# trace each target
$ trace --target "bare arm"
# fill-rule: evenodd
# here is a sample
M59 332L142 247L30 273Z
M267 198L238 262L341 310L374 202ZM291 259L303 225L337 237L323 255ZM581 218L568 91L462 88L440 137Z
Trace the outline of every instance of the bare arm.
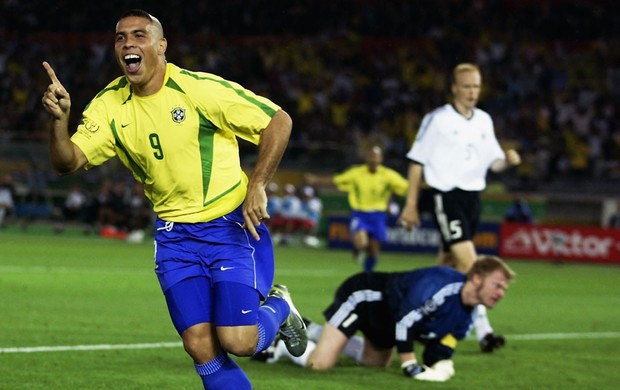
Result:
M82 167L88 161L82 152L70 139L68 129L71 101L69 94L60 82L51 66L46 62L42 63L51 81L42 98L42 102L44 107L53 118L53 125L51 131L49 143L51 161L53 166L57 173L63 175L73 173Z
M266 186L272 179L275 173L286 148L288 143L292 127L292 121L289 115L285 111L281 110L275 114L267 127L262 133L260 142L258 160L249 179L247 196L243 206L243 213L245 220L245 225L256 240L260 239L254 227L260 225L262 219L270 217L266 210L267 202L267 196L265 190Z
M521 158L518 152L514 149L506 150L506 159L499 159L494 161L491 166L491 170L496 173L502 172L511 167L519 165L521 162Z
M409 184L407 192L405 204L399 218L400 225L407 228L417 227L419 225L420 221L418 209L418 200L422 178L422 165L415 163L410 163L408 173L408 180Z

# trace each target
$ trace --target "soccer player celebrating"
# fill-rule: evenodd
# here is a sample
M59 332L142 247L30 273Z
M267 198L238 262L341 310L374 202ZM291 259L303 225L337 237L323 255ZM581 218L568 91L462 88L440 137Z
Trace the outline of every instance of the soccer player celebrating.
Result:
M324 326L312 323L307 327L310 340L306 352L300 357L291 356L281 341L260 355L261 360L272 363L285 356L300 365L316 370L326 370L335 366L342 354L352 358L364 366L389 367L395 346L399 356L402 370L405 376L420 380L443 382L451 378L455 373L452 357L458 341L466 337L473 320L472 313L476 304L492 308L504 297L507 287L516 275L501 259L493 256L486 256L477 261L465 275L450 267L438 266L418 269L406 272L386 273L373 272L356 274L344 281L336 291L334 300L323 313L327 321ZM414 350L415 341L425 346L420 360ZM355 335L359 331L363 336Z
M269 234L261 220L269 218L265 188L272 178L287 145L292 125L289 115L273 102L216 75L182 69L166 61L167 43L159 20L143 10L131 10L121 16L116 26L114 52L123 75L113 81L87 105L76 133L70 137L68 127L71 99L49 63L42 63L51 81L41 101L54 120L50 136L51 163L59 174L70 174L83 167L89 169L117 156L141 184L157 215L155 243L155 270L165 297L173 324L182 338L185 349L193 361L206 389L251 389L250 381L242 370L228 355L249 356L271 345L278 331L293 355L301 355L307 346L306 330L285 286L276 285L270 290L274 274L273 250ZM258 160L249 179L241 169L237 136L260 145Z
M481 207L479 194L486 188L486 175L489 168L494 172L501 172L522 162L516 150L503 151L495 135L493 123L489 114L476 107L482 85L480 69L473 64L463 63L454 67L452 88L453 102L442 106L424 116L414 143L407 156L410 160L408 176L409 188L405 203L399 219L401 225L408 228L419 226L420 221L417 201L423 177L433 193L434 216L442 241L438 256L438 263L451 266L462 272L467 272L474 263L477 255L473 240L479 223ZM492 352L495 348L503 346L505 341L502 336L495 335L487 317L485 308L481 305L476 314L475 326L477 337L484 352Z
M364 262L364 271L372 271L377 263L381 245L386 239L387 211L393 194L404 196L407 192L408 183L406 179L394 170L383 165L383 150L378 146L374 146L367 151L365 164L356 165L333 177L334 184L342 191L348 192L348 201L352 210L349 230L353 240L353 259L360 263Z

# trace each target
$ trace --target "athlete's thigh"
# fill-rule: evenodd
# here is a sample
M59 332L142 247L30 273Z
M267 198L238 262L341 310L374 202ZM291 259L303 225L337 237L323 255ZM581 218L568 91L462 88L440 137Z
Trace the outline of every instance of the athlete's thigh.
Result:
M390 364L393 352L393 347L384 348L377 348L369 338L365 336L364 339L364 347L362 355L362 363L367 366L381 367L385 367Z
M181 281L168 288L164 293L170 316L175 327L178 333L181 334L187 329L197 324L204 323L209 323L213 321L214 314L213 305L213 292L211 287L210 280L206 277L191 277Z
M206 243L201 252L201 256L207 261L214 284L221 282L227 282L240 283L257 290L262 298L266 297L273 282L275 268L273 247L269 232L262 222L256 229L261 239L256 241L242 226L245 222L240 207L225 216L211 222L210 242Z
M473 240L473 236L477 223L477 213L470 210L472 203L472 194L462 191L452 191L445 193L438 192L434 194L434 218L439 229L443 247L447 252L452 244L460 242Z
M337 362L343 349L348 341L348 337L337 328L330 324L326 323L316 347L309 357L307 365L310 368L317 370L328 369L334 366Z

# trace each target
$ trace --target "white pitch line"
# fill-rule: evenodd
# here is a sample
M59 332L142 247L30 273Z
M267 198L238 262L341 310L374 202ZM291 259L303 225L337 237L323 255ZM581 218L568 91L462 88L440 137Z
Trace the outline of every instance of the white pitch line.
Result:
M145 349L168 348L174 348L183 346L181 342L162 342L158 343L126 344L112 344L90 345L62 346L19 347L13 348L0 348L0 354L5 353L24 353L47 352L81 351L104 350L135 349Z
M159 343L121 344L80 345L72 346L51 346L29 347L0 348L0 354L17 353L57 352L74 351L111 350L134 349L144 349L173 348L182 347L182 342L161 342ZM575 339L601 339L620 338L620 332L591 332L589 333L553 333L533 334L511 335L505 335L506 339L511 340L525 341L544 340Z
M570 339L597 339L620 338L620 332L590 332L588 333L564 333L534 334L530 334L516 335L506 336L507 339L514 340L532 341L535 340L547 340Z

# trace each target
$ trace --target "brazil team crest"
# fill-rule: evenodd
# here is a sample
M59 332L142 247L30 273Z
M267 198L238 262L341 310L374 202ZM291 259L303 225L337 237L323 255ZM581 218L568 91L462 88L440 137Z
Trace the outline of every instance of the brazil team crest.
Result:
M186 118L185 109L181 107L175 107L171 112L172 116L172 120L177 123L179 123L183 122Z

